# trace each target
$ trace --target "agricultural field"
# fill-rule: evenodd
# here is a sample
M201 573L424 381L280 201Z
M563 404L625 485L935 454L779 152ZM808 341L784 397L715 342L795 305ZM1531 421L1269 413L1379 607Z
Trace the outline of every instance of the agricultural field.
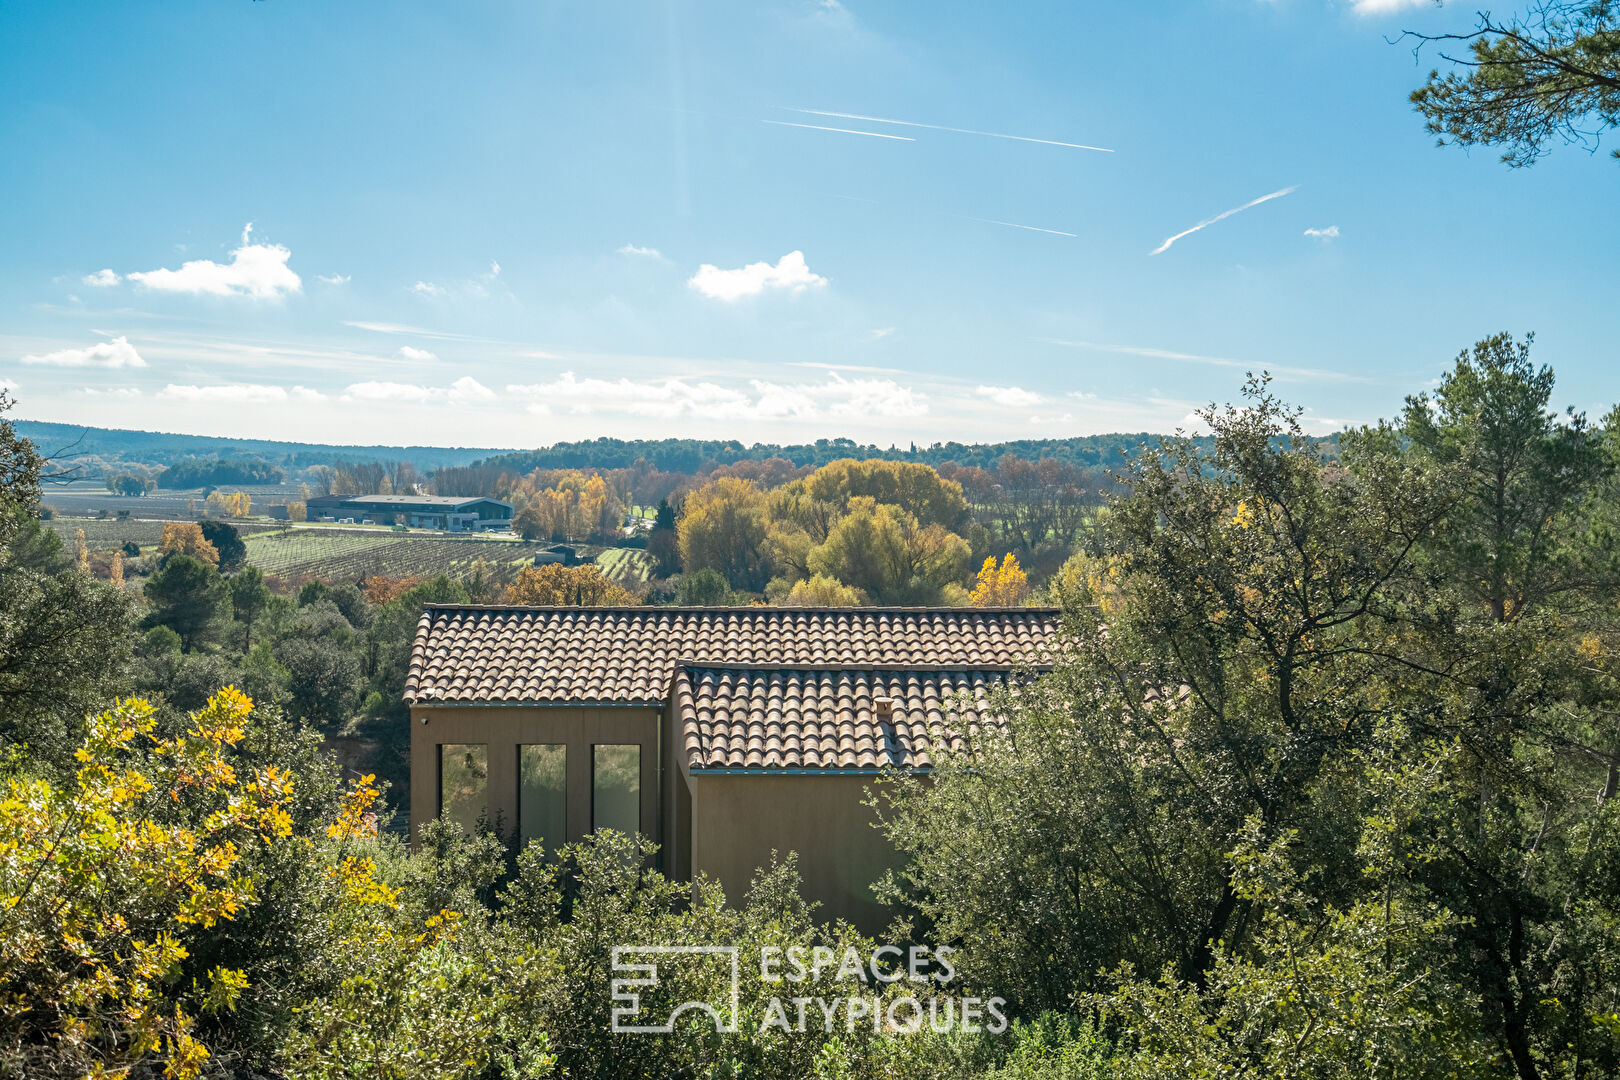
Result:
M389 531L308 527L261 532L245 538L248 562L270 575L288 579L306 576L331 581L360 580L377 574L391 577L447 575L458 578L472 577L482 560L485 574L497 581L508 579L550 545L538 542L401 534Z
M633 592L645 589L654 575L657 564L655 558L644 549L634 548L611 548L602 551L596 558L596 565L605 576Z
M119 511L128 511L143 518L190 518L190 505L201 507L206 497L207 489L176 490L156 490L144 496L120 496L108 492L103 481L76 480L66 483L47 486L40 500L59 516L93 516L103 511L114 515ZM245 492L251 497L254 514L263 514L271 502L284 503L302 498L299 485L265 485L227 486L218 490Z
M143 548L158 545L164 527L173 521L105 518L57 516L43 523L49 528L59 534L66 543L71 544L78 530L84 530L88 549L92 552L109 551L120 547L127 542L133 542ZM266 523L238 522L232 522L244 539L254 532L279 531L280 527Z

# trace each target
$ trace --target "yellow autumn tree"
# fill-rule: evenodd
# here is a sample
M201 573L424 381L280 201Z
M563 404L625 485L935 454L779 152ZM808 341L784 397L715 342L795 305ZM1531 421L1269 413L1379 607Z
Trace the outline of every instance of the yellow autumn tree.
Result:
M178 553L192 556L217 567L220 555L214 545L205 538L199 525L194 522L172 522L164 526L159 543L160 554Z
M866 604L866 596L860 589L846 585L827 575L818 574L795 583L781 602L784 606L797 607L851 607Z
M825 542L810 550L807 561L811 575L823 575L861 590L874 603L881 605L957 605L967 601L967 593L960 583L966 572L971 551L967 542L936 523L921 526L912 514L898 505L876 503L870 495L851 498L848 512L830 529Z
M1022 605L1029 595L1030 589L1027 577L1014 554L1006 553L999 566L993 556L987 557L977 575L975 587L970 595L969 602L974 607L1014 607Z
M231 1010L248 984L242 971L215 967L198 980L175 977L203 931L236 918L255 897L256 883L244 861L254 850L281 842L290 835L290 777L273 766L239 772L232 760L251 713L252 702L229 687L192 715L186 732L172 739L157 738L154 708L143 700L122 701L89 722L89 734L77 753L80 769L61 785L43 778L11 777L0 800L1 961L7 1006L0 1014L7 1045L22 1053L10 1063L24 1076L49 1063L52 1075L123 1076L143 1066L177 1079L198 1076L211 1057L194 1032L201 1014Z
M125 576L123 551L114 551L109 567L109 583L115 587L121 588L124 584Z
M535 471L518 484L511 496L519 508L513 526L525 537L581 540L605 538L614 535L625 510L625 500L602 474L573 470Z
M937 524L947 529L955 529L967 515L967 504L961 486L953 481L942 478L936 470L926 464L874 459L870 460L840 459L827 464L800 480L794 480L780 489L784 501L790 505L798 497L807 498L810 510L828 505L844 512L857 497L869 497L879 504L897 506L917 519L920 526ZM807 523L813 534L817 531Z
M538 567L526 567L507 587L503 596L506 603L542 606L625 606L637 604L637 598L621 586L607 578L593 564L569 567L554 563Z
M1123 562L1118 556L1096 557L1080 552L1070 557L1054 576L1047 588L1049 600L1065 608L1075 608L1093 604L1105 615L1111 615L1120 610L1123 603L1124 569Z
M432 919L421 937L399 924L397 892L377 877L374 776L353 782L329 824L296 823L292 772L245 751L240 745L254 724L252 700L231 686L215 693L172 738L160 737L152 705L128 699L89 719L76 773L60 781L22 774L10 776L0 790L0 1045L5 1045L7 1076L157 1077L188 1080L216 1068L203 1018L228 1014L256 991L247 969L198 961L218 948L266 891L260 867L276 864L272 849L292 849L292 857L323 868L308 900L333 933L351 937L340 957L358 956L357 946L403 938L402 955L432 949ZM449 1075L431 1070L387 1075ZM376 950L357 959L374 964ZM325 1069L308 1075L349 1075Z
M287 512L288 520L294 522L303 522L307 520L307 503L302 501L292 501L287 504Z
M75 534L74 548L77 567L82 571L89 572L89 556L85 531L80 527Z
M711 568L721 574L732 588L752 591L762 588L766 582L767 501L765 493L754 483L734 477L723 477L707 484L688 495L682 505L677 525L677 541L683 568L688 573Z
M206 505L209 511L218 515L236 518L246 517L251 511L251 497L244 492L226 493L216 491L207 496Z

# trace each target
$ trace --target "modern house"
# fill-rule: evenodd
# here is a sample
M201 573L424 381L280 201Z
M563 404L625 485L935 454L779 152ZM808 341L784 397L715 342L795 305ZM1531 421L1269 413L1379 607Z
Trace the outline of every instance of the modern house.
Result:
M380 524L403 524L411 527L457 531L473 531L510 528L514 510L514 505L494 498L403 495L329 495L309 498L306 505L308 521L352 519Z
M820 914L876 931L887 917L868 888L896 856L873 824L865 792L887 769L927 771L937 750L958 747L992 718L983 712L989 691L1041 666L1059 621L1052 609L718 608L628 608L429 606L420 619L405 690L411 710L411 829L444 814L471 826L485 819L524 842L542 837L548 848L606 826L657 840L661 869L678 880L707 874L737 901L773 853L798 852L807 896L823 904Z

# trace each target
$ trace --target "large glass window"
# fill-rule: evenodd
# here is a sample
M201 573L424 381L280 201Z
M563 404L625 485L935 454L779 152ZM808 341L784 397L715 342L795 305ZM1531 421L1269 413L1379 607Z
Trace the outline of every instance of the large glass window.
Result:
M568 840L566 818L566 746L562 744L533 744L519 746L519 833L523 844L542 838L549 856Z
M486 744L445 744L440 746L440 774L439 811L441 816L456 821L470 834L475 833L487 813L488 753Z
M632 836L641 831L640 810L640 746L636 744L605 744L593 746L593 830L610 828Z

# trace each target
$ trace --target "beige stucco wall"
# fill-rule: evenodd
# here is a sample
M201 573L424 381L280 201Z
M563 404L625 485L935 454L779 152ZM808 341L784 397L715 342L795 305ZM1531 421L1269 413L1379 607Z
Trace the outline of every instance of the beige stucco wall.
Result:
M641 748L641 794L643 833L660 844L659 865L672 877L686 881L701 872L723 884L729 903L741 904L758 868L769 865L771 853L797 852L805 897L819 903L818 919L844 918L870 934L886 926L890 913L872 898L870 885L900 859L872 824L872 811L864 804L867 790L878 782L877 775L725 775L688 772L669 733L673 713L653 706L416 706L412 707L411 774L411 835L439 813L439 746L447 744L485 744L488 748L489 817L510 832L518 821L518 746L533 743L562 743L568 747L568 843L582 839L591 828L591 749L594 744L638 744Z
M518 821L518 745L557 742L567 746L567 843L581 840L591 828L592 748L594 744L638 744L641 748L641 817L643 834L657 839L662 832L660 787L661 760L659 731L662 708L657 706L413 706L411 710L411 834L414 842L420 825L439 816L439 747L448 744L485 744L488 748L489 818L510 833Z
M898 855L881 833L872 827L873 813L864 803L867 789L878 782L873 775L708 775L698 772L680 778L691 785L690 857L692 870L721 882L729 904L742 904L757 868L769 865L773 849L783 856L796 850L805 897L821 904L815 915L820 920L845 918L867 933L877 933L889 922L889 911L874 900L870 887L888 867L899 865Z

